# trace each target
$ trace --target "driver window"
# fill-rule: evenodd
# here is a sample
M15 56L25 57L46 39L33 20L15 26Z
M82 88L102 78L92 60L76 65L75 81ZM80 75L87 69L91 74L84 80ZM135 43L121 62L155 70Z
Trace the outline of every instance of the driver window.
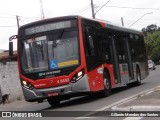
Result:
M91 32L91 29L88 27L86 27L87 35L87 39L88 39L87 43L88 49L88 55L91 56L95 56L95 52L94 48L95 50L94 46L93 35Z

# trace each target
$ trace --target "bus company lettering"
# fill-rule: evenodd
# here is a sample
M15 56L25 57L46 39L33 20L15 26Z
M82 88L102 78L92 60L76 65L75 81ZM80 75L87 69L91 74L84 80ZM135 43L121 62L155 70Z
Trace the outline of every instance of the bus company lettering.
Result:
M52 75L50 74L60 73L60 70L56 70L58 71L54 71L46 72L46 75Z
M37 84L33 86L35 87L43 87L47 85L44 83L40 84Z
M62 72L59 70L55 71L51 71L44 73L39 73L38 75L39 77L44 76L51 75Z
M62 78L64 79L57 80L57 82L58 84L69 83L69 78Z

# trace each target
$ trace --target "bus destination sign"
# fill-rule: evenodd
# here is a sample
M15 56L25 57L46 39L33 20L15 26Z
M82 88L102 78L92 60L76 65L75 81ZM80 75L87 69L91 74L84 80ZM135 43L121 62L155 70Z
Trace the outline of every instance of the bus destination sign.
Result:
M28 28L25 30L25 35L29 35L38 33L43 32L49 31L52 30L60 29L67 28L71 27L71 21L62 21L64 22L59 22L46 24L34 27Z

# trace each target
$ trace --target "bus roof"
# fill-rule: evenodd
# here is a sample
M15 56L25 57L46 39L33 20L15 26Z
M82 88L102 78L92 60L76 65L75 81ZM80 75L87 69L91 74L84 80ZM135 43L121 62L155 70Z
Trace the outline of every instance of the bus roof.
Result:
M106 28L115 29L113 30L118 30L126 32L129 32L137 34L142 34L142 32L138 30L130 28L129 28L122 26L117 25L109 21L102 20L98 19L94 19L86 18L82 17L82 18L94 21L101 23L105 25L104 27Z
M63 16L59 17L51 18L46 19L37 21L30 23L27 24L20 27L20 29L24 28L25 27L31 26L37 24L43 23L50 22L54 20L56 21L57 20L67 20L76 18L80 17L84 19L93 21L98 22L100 22L98 23L105 25L103 27L112 29L117 30L124 31L125 32L129 32L137 34L142 34L142 32L137 30L121 26L117 25L114 24L108 21L96 19L87 18L80 16L76 15L78 16Z

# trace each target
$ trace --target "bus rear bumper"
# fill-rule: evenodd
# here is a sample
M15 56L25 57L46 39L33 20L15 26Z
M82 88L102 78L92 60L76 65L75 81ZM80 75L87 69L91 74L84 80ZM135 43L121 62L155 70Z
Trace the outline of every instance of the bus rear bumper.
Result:
M68 97L73 96L78 96L80 94L84 94L89 92L90 90L89 86L88 79L87 75L84 75L80 80L75 83L71 83L66 85L55 87L49 88L39 89L35 89L35 88L31 90L26 88L22 86L22 88L24 95L26 101L32 102L45 99L49 97L68 96Z

